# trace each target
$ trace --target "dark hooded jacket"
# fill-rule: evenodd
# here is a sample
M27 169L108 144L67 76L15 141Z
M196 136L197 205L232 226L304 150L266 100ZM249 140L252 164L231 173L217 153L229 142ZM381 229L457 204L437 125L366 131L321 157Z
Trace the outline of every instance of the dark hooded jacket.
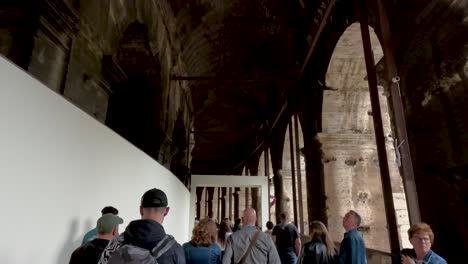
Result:
M69 264L93 264L98 262L101 254L108 244L110 240L96 238L96 239L86 243L75 250L72 254Z
M107 264L110 257L115 250L124 245L129 244L150 250L152 250L157 244L160 241L167 235L162 225L155 221L147 219L144 220L137 220L130 222L125 231L115 240L111 241L103 253L100 260L99 264ZM183 248L179 243L175 243L171 248L157 259L158 263L164 264L169 263L185 264L185 258Z

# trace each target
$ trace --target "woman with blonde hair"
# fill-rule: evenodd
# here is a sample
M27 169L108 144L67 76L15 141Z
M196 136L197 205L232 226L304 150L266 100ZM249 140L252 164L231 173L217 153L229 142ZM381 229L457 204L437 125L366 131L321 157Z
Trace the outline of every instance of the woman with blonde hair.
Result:
M201 220L194 228L192 232L192 236L191 240L183 245L185 255L186 263L189 264L219 264L222 262L221 255L221 250L219 246L216 242L217 238L217 229L216 224L211 218L206 218Z
M331 264L335 263L336 251L334 244L328 233L326 226L320 221L314 221L309 225L309 230L311 241L307 243L305 243L302 249L302 253L300 258L299 263L304 264Z

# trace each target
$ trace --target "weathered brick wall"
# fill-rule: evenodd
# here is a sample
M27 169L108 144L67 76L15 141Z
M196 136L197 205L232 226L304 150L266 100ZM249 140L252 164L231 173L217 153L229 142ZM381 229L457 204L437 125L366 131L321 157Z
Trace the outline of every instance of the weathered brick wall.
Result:
M109 55L116 63L131 65L133 56L139 52L153 57L153 61L159 65L149 65L150 69L159 69L159 73L153 71L149 74L156 74L161 83L153 89L161 89L161 102L153 102L162 109L157 125L165 134L162 140L162 145L157 158L164 165L169 167L171 163L171 158L175 153L171 153L172 137L173 131L178 115L182 114L187 134L191 119L191 111L190 92L185 83L171 81L171 75L184 75L185 66L179 55L177 34L175 26L176 22L169 5L166 1L91 1L85 2L81 1L79 16L78 31L72 45L64 92L64 96L88 113L102 122L105 121L109 97L112 93L115 86L114 80L109 80L103 73L102 57ZM124 35L129 25L136 22L147 27L148 37L148 43L132 47L130 41L126 47L121 47ZM124 49L135 53L118 55ZM141 49L149 46L149 50L137 50Z
M66 64L66 58L68 51L68 49L60 47L47 36L41 29L37 31L34 42L35 47L31 56L31 60L28 69L31 74L50 88L56 92L60 92L61 87L67 65Z
M180 76L188 76L186 64L181 51L182 36L187 36L179 32L178 24L168 1L157 1L135 0L122 1L104 0L100 1L44 0L42 1L25 1L28 6L12 3L1 6L3 23L0 27L0 53L9 57L50 88L63 96L102 123L106 122L109 99L116 88L125 83L130 71L136 71L147 76L156 95L153 103L158 112L153 122L160 130L155 158L168 168L176 169L182 174L187 174L190 158L189 130L192 120L191 93L187 82L171 80L173 75ZM126 33L129 26L136 24L144 26L147 32L143 37ZM180 16L180 21L184 20L185 16ZM176 155L175 162L171 160ZM190 55L190 49L186 54Z

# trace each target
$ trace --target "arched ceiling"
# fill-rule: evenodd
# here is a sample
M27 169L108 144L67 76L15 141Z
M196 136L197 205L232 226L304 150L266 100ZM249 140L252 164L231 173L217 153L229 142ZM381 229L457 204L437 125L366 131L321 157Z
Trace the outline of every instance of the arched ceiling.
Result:
M176 1L171 3L177 17L179 30L182 34L182 56L187 65L187 76L175 76L172 80L188 82L191 88L194 108L194 122L193 131L195 139L195 145L192 152L191 170L193 174L238 174L238 165L253 155L255 150L261 151L266 142L281 109L287 106L287 100L291 96L307 52L311 36L309 32L316 24L313 17L323 11L323 5L310 3L302 7L300 1L264 0L246 1L219 1L190 1L184 4ZM334 47L330 47L330 51L320 51L330 55Z

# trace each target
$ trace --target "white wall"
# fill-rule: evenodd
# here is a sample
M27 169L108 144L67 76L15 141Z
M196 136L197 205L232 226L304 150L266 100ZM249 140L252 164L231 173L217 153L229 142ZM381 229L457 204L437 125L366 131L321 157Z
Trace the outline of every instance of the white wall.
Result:
M14 263L59 264L68 263L71 252L79 245L84 233L94 226L102 208L107 205L112 205L118 208L125 223L121 227L121 232L131 220L139 218L139 201L144 191L154 187L163 189L167 194L171 210L163 225L168 233L173 234L180 243L186 242L189 235L188 227L190 194L180 181L166 169L109 129L96 121L80 110L9 62L0 57L0 225L1 229L0 250L0 263Z

